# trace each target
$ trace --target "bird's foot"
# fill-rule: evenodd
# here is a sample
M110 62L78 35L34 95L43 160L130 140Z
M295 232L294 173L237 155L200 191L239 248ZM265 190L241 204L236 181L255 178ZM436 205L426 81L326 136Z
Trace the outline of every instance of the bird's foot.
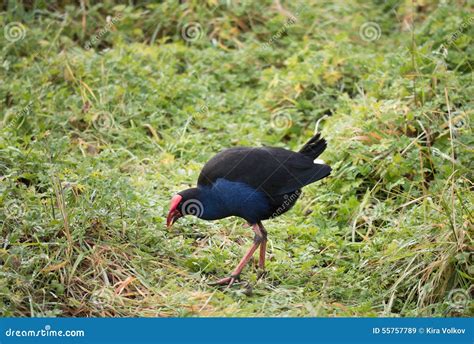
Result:
M268 274L269 273L265 270L260 270L257 274L257 279L261 279L265 278Z
M215 286L225 286L228 288L229 288L233 285L236 280L239 280L240 282L240 278L239 275L231 275L231 276L223 278L217 281L210 283L210 285Z

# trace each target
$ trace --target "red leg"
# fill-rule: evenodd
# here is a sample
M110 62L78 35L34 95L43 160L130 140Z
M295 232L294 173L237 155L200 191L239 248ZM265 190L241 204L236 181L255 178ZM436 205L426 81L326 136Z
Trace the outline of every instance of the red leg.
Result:
M266 231L264 236L262 232L259 224L254 224L256 225L252 225L252 228L255 233L255 237L254 242L250 248L246 253L232 273L231 276L224 278L212 283L214 285L227 285L229 288L236 280L259 246L261 245L263 238L265 238L264 242L266 243Z
M231 275L231 276L221 279L213 283L213 284L218 285L228 285L228 287L232 286L232 285L238 277L243 269L250 259L260 244L254 243L247 252L233 271Z
M263 240L261 241L260 246L259 265L259 269L264 270L265 270L265 260L267 241L267 233L261 222L258 223L258 224L260 228L262 235Z

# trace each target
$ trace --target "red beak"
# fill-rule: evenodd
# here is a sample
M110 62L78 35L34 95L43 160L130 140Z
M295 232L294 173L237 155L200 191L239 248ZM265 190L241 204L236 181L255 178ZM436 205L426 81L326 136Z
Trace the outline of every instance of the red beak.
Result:
M170 208L167 218L167 228L170 228L176 220L183 216L182 215L181 213L177 208L182 199L182 195L176 195L172 197L171 201Z

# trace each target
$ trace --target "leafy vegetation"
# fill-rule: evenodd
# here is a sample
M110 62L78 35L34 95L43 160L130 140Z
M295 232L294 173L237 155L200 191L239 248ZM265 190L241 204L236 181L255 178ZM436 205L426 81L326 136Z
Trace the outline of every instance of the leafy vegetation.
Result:
M473 314L473 184L473 113L474 15L470 1L307 1L303 2L257 1L136 1L134 6L83 1L79 7L67 1L37 1L5 3L0 19L5 34L0 35L1 56L0 69L0 316L468 316ZM266 223L269 239L268 275L257 280L256 267L245 268L241 283L226 291L207 284L228 274L252 241L252 233L236 217L211 223L185 217L169 231L164 226L169 199L176 192L194 183L204 163L220 149L237 145L270 145L297 149L311 136L317 124L330 145L322 157L334 168L331 176L306 188L294 210Z

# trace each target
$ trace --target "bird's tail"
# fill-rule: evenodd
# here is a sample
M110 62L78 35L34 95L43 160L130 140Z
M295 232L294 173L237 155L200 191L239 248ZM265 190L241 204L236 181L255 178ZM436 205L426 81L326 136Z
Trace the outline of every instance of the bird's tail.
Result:
M321 137L319 133L315 135L301 148L299 152L307 156L312 158L313 160L317 158L326 148L327 144L325 139Z

